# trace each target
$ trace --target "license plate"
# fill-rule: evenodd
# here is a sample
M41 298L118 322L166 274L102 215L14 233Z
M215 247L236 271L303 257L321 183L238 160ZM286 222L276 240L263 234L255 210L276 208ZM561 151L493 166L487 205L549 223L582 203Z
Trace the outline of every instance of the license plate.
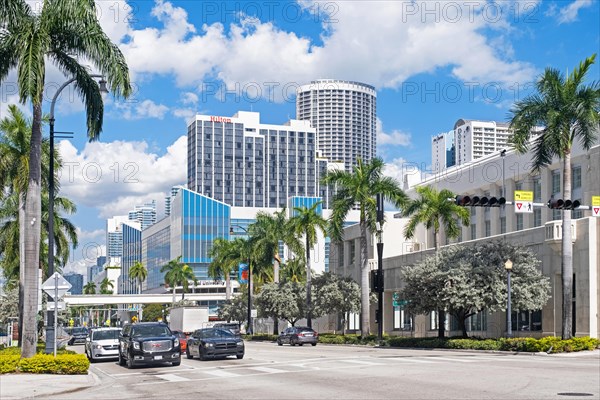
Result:
M305 334L304 336L308 337L312 337L314 335L310 334Z
M163 357L164 356L154 356L154 360L161 360Z

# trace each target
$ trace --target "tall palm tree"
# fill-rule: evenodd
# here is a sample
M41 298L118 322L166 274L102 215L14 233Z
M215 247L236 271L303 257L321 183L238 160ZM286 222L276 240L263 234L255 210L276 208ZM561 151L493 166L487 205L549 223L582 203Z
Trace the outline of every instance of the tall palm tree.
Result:
M304 260L302 257L295 257L288 259L282 268L282 282L287 282L306 283L306 272L307 272Z
M212 260L208 268L208 275L214 279L219 279L223 277L225 278L226 286L226 300L230 300L231 296L231 281L230 277L231 271L235 269L238 264L237 259L238 257L234 242L226 240L222 238L217 238L214 242L212 247L208 254L212 259Z
M317 202L309 208L305 207L295 207L293 216L291 220L292 231L297 235L304 236L305 240L306 276L306 287L307 297L306 301L307 319L307 323L308 327L312 328L311 274L311 265L310 252L317 241L317 230L321 230L324 234L327 230L327 222L317 210L321 206L322 202Z
M417 198L409 202L403 212L403 216L409 217L409 221L404 230L404 236L408 239L413 238L415 233L416 227L420 224L424 224L427 229L433 229L434 237L434 247L437 255L440 245L440 230L443 225L447 237L452 238L459 237L461 228L458 221L467 227L469 223L470 214L467 209L458 205L452 200L455 195L451 191L444 189L439 191L429 186L416 187ZM445 310L438 309L438 337L443 338L445 335Z
M146 267L142 263L141 261L137 261L129 268L129 277L134 280L138 282L138 293L142 293L142 287L143 281L145 281L148 275L148 271Z
M118 47L110 41L98 22L94 0L45 0L39 12L32 10L25 0L0 0L0 19L2 26L0 37L0 81L4 80L13 68L17 68L20 103L32 102L33 114L27 192L25 199L25 217L21 220L35 223L23 225L26 229L23 247L24 278L20 283L25 294L23 305L23 336L22 357L31 357L36 353L37 333L36 321L38 297L38 283L37 262L39 255L41 225L34 221L41 221L41 147L42 139L41 126L46 64L46 60L52 61L70 78L75 78L75 85L86 105L88 132L90 140L97 139L102 129L103 117L103 103L98 84L92 78L87 68L79 63L73 54L92 62L106 78L114 94L127 97L131 91L128 69L124 57Z
M188 290L190 281L196 282L195 274L192 268L188 265L181 262L182 255L170 261L161 268L161 272L165 273L165 283L172 286L173 298L173 303L175 303L175 292L176 286L181 285L183 290L182 301L184 298L185 294Z
M571 150L574 142L579 141L585 150L589 150L598 139L600 104L600 85L597 81L585 86L584 82L590 68L595 62L596 54L583 60L566 78L560 71L553 68L547 68L536 84L537 93L517 102L510 111L511 117L510 126L514 133L511 137L511 142L519 153L526 153L533 145L533 169L538 170L552 163L553 156L563 161L563 199L571 199ZM562 286L562 339L572 338L572 301L573 251L571 237L571 210L562 210L562 260L561 264ZM541 130L533 130L537 127L542 127Z
M96 284L92 281L88 281L85 286L84 284L83 290L84 294L96 294Z
M111 294L113 293L114 285L112 281L107 277L100 282L100 293L103 294Z
M343 236L343 224L348 214L356 205L359 209L361 268L361 332L362 336L370 334L369 273L367 239L367 233L376 231L376 202L375 195L382 194L385 200L393 203L396 207L400 208L409 200L397 181L392 178L383 176L384 161L379 158L374 158L366 164L359 158L351 173L341 170L334 170L327 173L323 179L323 183L332 186L336 191L333 202L329 228L331 238L335 240L341 240Z

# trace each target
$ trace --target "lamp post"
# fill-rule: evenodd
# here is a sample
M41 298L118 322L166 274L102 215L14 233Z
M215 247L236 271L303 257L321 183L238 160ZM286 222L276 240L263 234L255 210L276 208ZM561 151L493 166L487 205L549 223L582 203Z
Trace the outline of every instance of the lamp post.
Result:
M504 149L500 151L500 155L502 159L502 196L500 197L505 197L506 199L505 186L505 163L506 149Z
M382 259L383 255L383 247L384 245L382 241L384 213L384 205L383 196L381 193L376 196L377 215L376 219L377 223L377 235L378 241L377 246L378 262L377 277L378 305L377 313L378 327L378 340L381 341L383 337L383 294L384 290L383 283L384 282L383 275L383 263Z
M252 321L252 280L252 272L250 260L248 257L248 290L247 295L248 299L247 318L247 323L248 327L246 333L251 335L253 334ZM244 231L247 235L248 231L244 227L237 225L230 225L230 234L234 234L233 226L235 226Z
M56 102L62 90L76 80L76 78L71 78L61 85L53 96L50 108L49 127L50 131L49 136L50 141L49 170L49 188L48 211L48 275L51 276L54 272L54 180L54 140L55 136L54 125L55 121L54 112ZM45 353L55 353L56 349L54 344L55 340L55 314L57 311L55 307L54 312L47 312L46 340L46 344ZM91 74L89 76L93 78L100 78L99 85L99 89L101 93L109 93L103 75Z
M512 337L512 325L511 304L511 271L513 266L513 262L508 258L504 265L507 272L507 337Z

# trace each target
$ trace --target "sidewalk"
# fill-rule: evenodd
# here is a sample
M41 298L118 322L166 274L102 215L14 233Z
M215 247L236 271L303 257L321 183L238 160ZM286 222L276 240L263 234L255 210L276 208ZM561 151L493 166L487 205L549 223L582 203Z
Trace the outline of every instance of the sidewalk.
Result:
M44 399L50 396L65 393L73 393L97 385L99 382L98 378L91 372L86 375L61 375L39 374L6 374L0 375L0 399L4 400L19 399Z

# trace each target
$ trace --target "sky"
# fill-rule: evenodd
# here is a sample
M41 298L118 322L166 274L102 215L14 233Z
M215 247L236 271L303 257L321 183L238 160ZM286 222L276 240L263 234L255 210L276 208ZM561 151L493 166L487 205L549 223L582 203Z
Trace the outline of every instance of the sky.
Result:
M534 81L548 66L567 73L585 58L600 51L600 4L599 0L555 1L524 0L482 1L292 1L272 0L256 1L96 0L98 18L103 28L126 56L134 91L128 100L106 97L103 131L98 142L87 142L84 106L71 87L65 90L57 103L55 130L73 132L75 138L58 142L63 162L60 193L76 202L79 211L69 217L78 228L80 245L74 252L65 271L84 271L104 249L106 218L125 214L136 205L156 199L159 217L164 214L164 198L172 185L186 184L186 125L196 113L230 117L238 111L260 111L262 123L281 124L295 117L295 89L300 85L322 78L352 80L372 85L377 89L378 155L386 162L386 174L400 179L408 163L426 171L431 164L431 136L451 130L459 118L508 121L512 104L532 93ZM0 118L5 117L7 105L18 101L15 70L0 85ZM58 86L68 79L49 62L46 77L46 98L51 98ZM589 81L600 80L598 61L589 73ZM35 9L41 6L41 1L26 1ZM44 111L49 112L50 101L44 102ZM29 105L20 106L31 115Z

